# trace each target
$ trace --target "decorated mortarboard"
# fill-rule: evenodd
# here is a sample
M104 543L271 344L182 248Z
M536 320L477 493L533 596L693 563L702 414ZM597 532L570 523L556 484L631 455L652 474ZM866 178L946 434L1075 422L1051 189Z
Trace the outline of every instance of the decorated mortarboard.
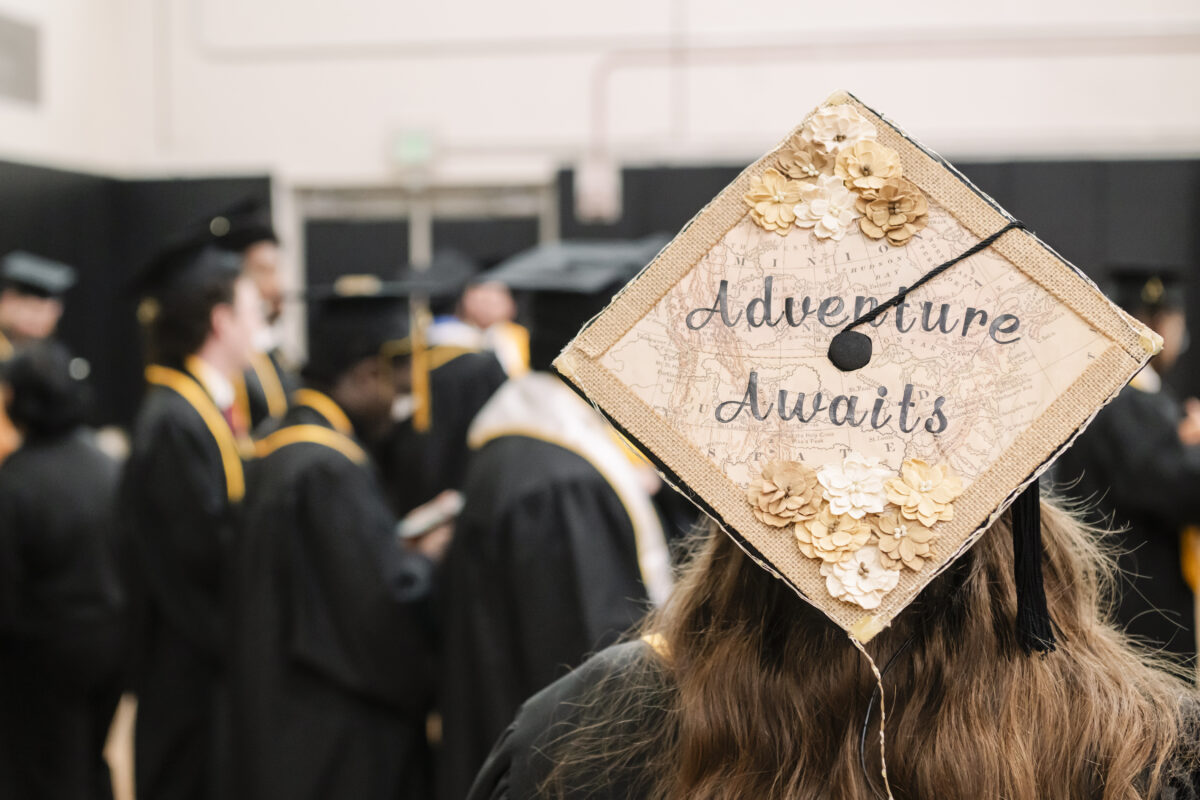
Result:
M68 265L27 252L18 250L8 253L0 262L0 285L15 286L27 292L48 297L59 297L75 284L77 276L75 269Z
M279 243L267 204L256 198L247 198L208 218L204 226L206 234L220 247L237 252L243 252L253 245L262 242Z
M359 361L372 356L396 354L408 337L409 331L408 299L412 288L399 282L386 282L373 275L342 275L331 284L310 289L306 295L310 303L309 342L308 360L303 371L308 378L330 381Z
M1161 339L1110 302L1095 285L947 163L849 94L837 93L807 116L797 129L726 188L578 334L555 362L555 368L656 462L666 479L704 509L750 556L861 643L879 633L938 574L967 550L1011 504L1017 549L1018 631L1027 649L1050 649L1054 643L1041 586L1036 479L1161 345Z

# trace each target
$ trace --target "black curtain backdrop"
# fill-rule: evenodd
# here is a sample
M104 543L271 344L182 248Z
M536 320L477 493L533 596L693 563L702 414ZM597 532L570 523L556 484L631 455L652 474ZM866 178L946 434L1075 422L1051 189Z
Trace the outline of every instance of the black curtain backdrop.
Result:
M71 348L90 362L98 400L97 422L125 424L131 420L141 393L141 345L128 288L131 277L163 241L225 207L250 196L269 201L271 181L265 176L156 180L118 180L102 176L0 161L0 253L24 249L71 264L80 270L80 282L68 295L60 335ZM1194 338L1200 337L1200 230L1200 161L1196 160L960 163L959 168L975 183L1103 286L1111 264L1158 262L1178 265L1188 271L1189 321ZM573 173L566 169L558 175L561 234L564 239L634 238L658 232L676 232L742 169L736 166L664 167L623 169L623 216L613 224L582 223L574 216ZM366 221L314 220L305 225L308 280L320 284L348 272L391 273L407 259L408 233L405 220ZM435 247L454 246L488 266L537 242L536 219L435 220ZM1200 395L1200 346L1188 351L1169 379L1183 394Z
M984 163L963 162L955 164L970 180L1038 234L1046 242L1104 288L1111 265L1126 263L1172 264L1188 273L1189 323L1193 342L1200 340L1200 224L1200 160L1140 161L1063 161ZM740 173L741 167L708 166L704 167L651 167L623 169L623 216L614 223L601 225L580 222L574 215L574 173L564 169L557 175L562 238L635 238L662 231L676 233L697 211ZM1200 396L1200 344L1187 351L1168 379L1182 395Z
M142 392L142 344L135 317L135 303L130 291L130 280L163 242L246 197L255 197L269 203L270 183L267 177L246 177L127 181L75 172L0 161L0 254L20 248L73 265L79 272L79 283L65 296L65 312L58 336L78 355L90 361L97 402L95 423L127 425L132 419Z

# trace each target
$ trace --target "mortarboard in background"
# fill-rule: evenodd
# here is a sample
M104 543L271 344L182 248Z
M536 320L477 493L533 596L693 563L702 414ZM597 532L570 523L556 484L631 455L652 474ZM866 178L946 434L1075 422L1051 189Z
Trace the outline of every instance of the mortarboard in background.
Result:
M345 275L331 285L311 288L306 295L310 308L308 361L301 372L306 378L324 383L332 382L345 370L360 361L374 355L404 354L404 343L409 335L409 300L412 287L398 282L384 282L371 275Z
M9 253L0 260L0 286L12 286L24 292L45 297L60 297L75 284L77 277L76 270L71 266L24 251L17 250Z
M1183 267L1167 264L1122 264L1109 267L1109 294L1116 303L1132 315L1140 312L1151 313L1164 310L1184 310L1186 298L1185 285L1187 274Z

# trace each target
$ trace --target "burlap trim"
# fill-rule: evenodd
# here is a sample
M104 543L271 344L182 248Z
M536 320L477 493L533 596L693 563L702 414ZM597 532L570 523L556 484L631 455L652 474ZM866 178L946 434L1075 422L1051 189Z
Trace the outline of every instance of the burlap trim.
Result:
M812 112L773 149L745 170L711 202L701 210L639 276L616 296L611 305L578 336L573 345L592 358L599 358L649 312L748 212L742 198L749 188L752 176L775 164L780 150L806 123ZM992 248L1096 330L1117 343L1133 357L1139 360L1148 354L1140 325L1110 303L1095 285L1030 232L1005 236ZM944 208L975 236L982 240L1010 221L993 201L978 192L881 116L845 92L834 93L824 105L850 103L877 126L878 140L900 153L905 176L921 187L933 201Z
M724 524L738 532L770 563L766 566L843 628L865 642L881 630L936 576L937 571L903 572L897 588L887 595L881 607L869 613L828 597L817 562L801 556L790 533L766 526L754 518L743 492L687 439L678 433L605 368L578 351L568 350L554 364L561 374L577 386L643 448L652 451L669 471L704 499ZM1013 490L1037 472L1071 435L1090 420L1098 408L1111 399L1143 364L1115 345L1104 351L988 469L973 482L955 504L955 519L941 528L931 556L933 563L946 566L986 530L986 524L1015 497Z

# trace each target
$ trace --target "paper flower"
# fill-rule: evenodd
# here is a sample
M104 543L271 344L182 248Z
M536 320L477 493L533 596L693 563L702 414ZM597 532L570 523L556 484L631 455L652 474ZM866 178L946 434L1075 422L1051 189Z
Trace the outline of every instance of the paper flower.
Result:
M781 151L778 160L780 170L790 178L803 181L812 181L824 174L829 174L833 168L833 160L830 155L816 148L801 138L793 137Z
M873 197L875 192L880 189L888 178L899 178L902 174L902 166L897 152L873 140L862 140L849 147L843 149L838 153L834 170L836 175L842 178L848 187L869 197Z
M874 139L876 135L876 128L851 106L847 105L826 106L814 112L802 129L801 134L802 139L827 153L836 153L865 139Z
M834 514L846 514L860 520L865 514L882 512L889 497L883 483L894 474L879 463L879 459L866 457L856 452L849 452L840 463L827 464L818 471L818 480L824 490L823 495Z
M796 525L794 531L799 549L806 557L819 559L824 562L840 562L849 558L870 540L873 530L867 519L857 519L848 515L835 515L829 507L825 506L814 518Z
M889 243L895 245L904 245L927 224L928 204L921 190L910 182L902 178L889 178L874 193L874 198L861 197L857 200L856 209L863 215L859 222L862 232L873 240L886 237Z
M815 184L806 184L802 192L803 200L794 207L793 212L796 226L804 228L812 228L817 238L841 240L855 219L859 217L855 196L837 176L821 175Z
M886 594L896 587L900 574L898 570L890 569L883 564L879 547L868 545L858 550L846 561L835 563L826 562L821 565L820 572L826 579L826 590L837 599L857 605L866 610L876 609Z
M765 229L783 235L787 234L795 221L794 207L801 199L801 185L798 181L790 180L773 168L768 168L762 176L756 176L752 178L750 190L744 195L744 200L751 210L751 214L755 222Z
M963 493L962 481L947 464L931 466L921 459L911 458L902 463L900 477L889 480L886 486L887 500L899 507L902 515L907 519L919 521L923 526L930 527L938 521L947 521L953 518L953 501Z
M747 490L747 496L756 519L774 527L785 527L814 517L818 512L821 501L821 489L814 470L798 462L774 461L764 467L760 478L752 482Z
M901 564L915 572L919 572L925 564L926 559L930 554L931 544L936 534L917 521L905 518L899 510L891 509L872 519L877 529L878 542L882 563L888 568L897 568Z

